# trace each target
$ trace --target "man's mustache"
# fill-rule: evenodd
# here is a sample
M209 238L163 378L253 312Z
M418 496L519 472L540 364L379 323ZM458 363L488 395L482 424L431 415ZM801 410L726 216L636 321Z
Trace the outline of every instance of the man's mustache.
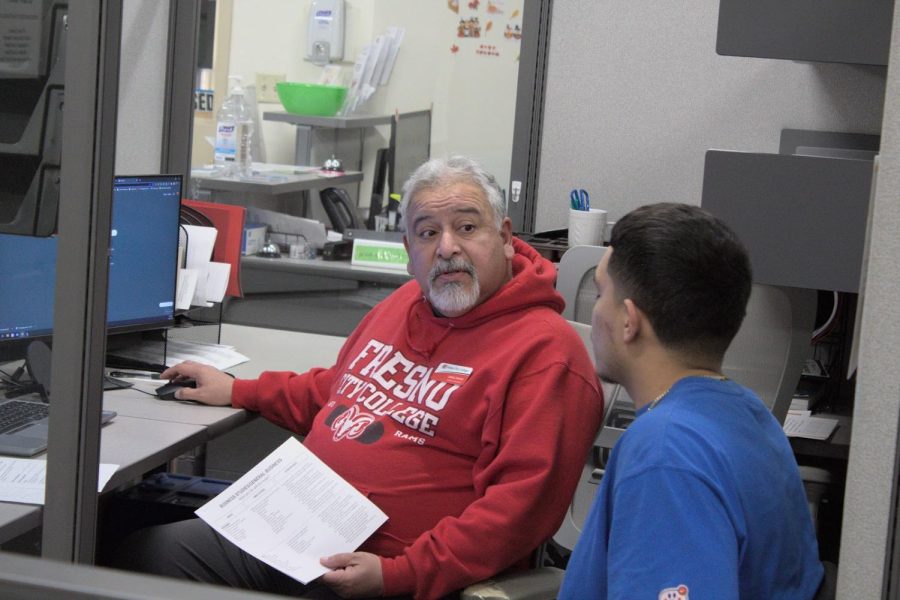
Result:
M432 267L429 273L429 282L433 283L436 278L443 274L455 272L466 272L474 279L477 274L473 265L464 259L457 257L449 260L443 260L439 259Z

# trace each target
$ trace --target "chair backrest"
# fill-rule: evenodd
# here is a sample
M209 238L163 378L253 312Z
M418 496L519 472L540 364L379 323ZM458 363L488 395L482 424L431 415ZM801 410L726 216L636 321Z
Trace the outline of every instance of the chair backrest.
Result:
M593 282L593 278L596 267L606 250L604 246L573 246L566 251L560 259L557 282L557 290L563 297L565 301L565 307L562 314L567 320L583 323L590 323L590 318L596 294Z
M783 422L798 383L804 361L808 356L816 312L817 292L813 290L753 284L744 321L724 357L723 371L726 375L753 390L764 402L779 422ZM562 315L573 322L589 323L595 295L593 280L594 271L607 248L599 246L576 246L569 249L560 259L557 289L567 303ZM619 390L617 394L624 396L624 390Z
M779 423L783 423L792 398L799 382L804 362L809 356L817 302L817 290L753 284L752 290L743 323L723 359L723 374L753 390L773 413Z
M569 325L578 333L591 359L592 363L596 364L596 360L591 339L591 325L573 321L568 321ZM601 380L601 385L605 399L614 394L618 385L607 381ZM610 409L611 403L605 401L604 410L604 414L608 415Z
M553 541L567 550L573 549L582 529L593 499L599 479L594 472L593 450L583 466L583 471L577 488L561 525L553 537ZM594 443L595 447L611 448L621 431L610 433L608 423L616 398L624 390L618 385L601 379L604 399L604 414L599 431ZM591 340L591 328L588 324L572 321L568 323L576 330L585 346L592 361L596 365L595 357Z

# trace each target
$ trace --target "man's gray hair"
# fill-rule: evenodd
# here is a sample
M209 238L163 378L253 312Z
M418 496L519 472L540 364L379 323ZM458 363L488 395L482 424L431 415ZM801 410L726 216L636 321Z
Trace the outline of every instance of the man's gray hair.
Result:
M485 170L474 160L464 156L454 156L446 159L432 159L419 166L403 185L403 194L400 211L404 226L406 227L406 217L411 200L422 191L435 188L454 183L463 182L474 184L482 189L494 215L495 226L499 229L506 215L506 208L504 198L500 188L493 176Z

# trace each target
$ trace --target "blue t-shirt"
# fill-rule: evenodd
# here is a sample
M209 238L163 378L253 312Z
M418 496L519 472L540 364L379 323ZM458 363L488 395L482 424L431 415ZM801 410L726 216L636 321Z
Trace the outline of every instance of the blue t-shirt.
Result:
M812 599L823 575L812 521L796 462L783 430L763 403L749 390L734 382L701 377L689 377L679 380L651 412L643 408L613 450L584 529L570 559L560 594L560 599L627 598L678 600L731 599Z

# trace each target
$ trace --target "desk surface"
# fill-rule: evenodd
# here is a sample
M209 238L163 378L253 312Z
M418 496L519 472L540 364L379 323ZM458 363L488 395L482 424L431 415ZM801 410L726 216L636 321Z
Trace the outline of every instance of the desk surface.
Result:
M849 458L849 447L851 442L852 416L823 414L817 416L838 419L838 426L830 438L824 441L795 437L788 438L795 455L799 457L804 456L845 459Z
M226 407L216 407L184 402L160 400L150 395L162 383L155 381L148 383L136 382L134 388L109 392L104 395L104 408L115 411L121 416L143 420L151 430L155 428L151 422L169 424L173 423L200 427L204 429L205 437L201 443L250 421L254 416L241 409Z
M221 343L235 346L246 356L254 358L250 361L227 370L237 377L244 378L253 378L263 371L274 371L285 370L297 372L304 372L315 367L329 367L334 364L341 348L346 340L344 337L230 324L223 323L221 329Z
M229 407L211 407L156 399L136 389L108 391L104 395L104 408L117 411L118 415L101 430L100 462L120 465L106 487L108 491L141 476L146 472L252 419L253 415L243 410ZM233 345L252 360L228 370L239 377L251 378L266 370L291 370L301 372L316 366L331 366L345 340L341 337L223 324L221 332L222 343ZM42 525L42 507L0 502L0 544ZM155 382L140 385L149 392L160 384Z
M101 430L100 462L120 465L105 488L110 490L131 480L174 457L188 451L207 440L208 432L205 426L169 422L163 427L148 427L148 420L119 415ZM5 542L41 525L42 506L0 502L0 542Z
M267 258L255 256L242 256L241 261L241 269L256 269L266 271L276 271L326 276L337 279L360 281L397 285L401 285L412 278L406 270L391 269L353 265L348 261L324 261L320 257L313 259L298 259L286 257L274 258Z

